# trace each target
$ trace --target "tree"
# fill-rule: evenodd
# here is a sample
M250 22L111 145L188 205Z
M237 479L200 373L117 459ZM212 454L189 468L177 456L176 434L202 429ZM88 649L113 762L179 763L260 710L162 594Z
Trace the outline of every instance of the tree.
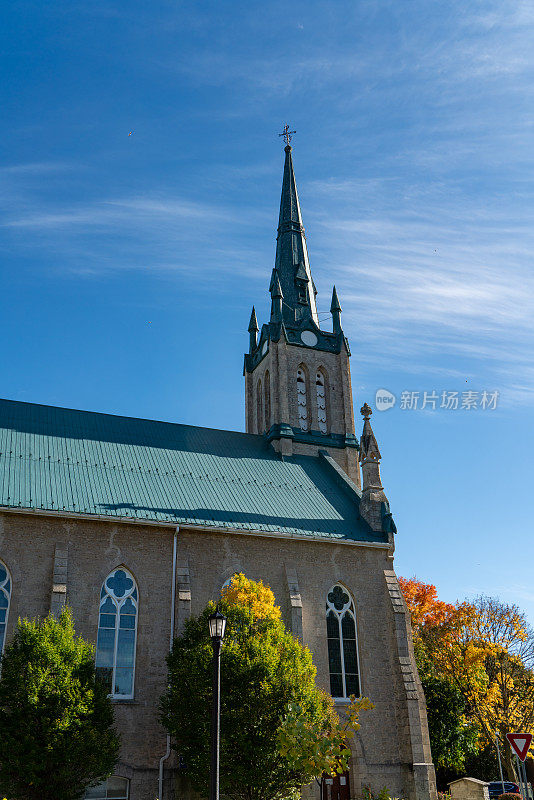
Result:
M426 701L429 732L433 759L439 777L442 773L452 779L464 770L467 761L478 753L479 728L477 724L469 720L466 714L467 708L464 697L451 678L437 671L433 663L419 646L416 658Z
M438 784L446 789L446 782L464 773L467 762L478 753L480 746L480 725L469 714L469 706L465 696L450 670L451 663L455 661L458 674L462 674L463 685L486 686L483 670L483 654L475 659L466 659L459 651L457 644L459 636L468 624L473 611L468 603L450 604L439 600L435 586L412 579L399 578L399 582L411 616L415 656L426 700L430 742Z
M81 638L76 637L71 612L65 608L58 621L51 615L43 621L19 620L12 642L5 648L0 681L0 792L20 800L75 800L83 796L86 788L103 780L111 773L118 757L119 739L113 728L113 709L105 688L95 675L93 648Z
M361 707L370 707L369 701L352 704L347 719L343 724L335 712L331 697L315 685L316 670L309 650L301 645L283 626L271 589L237 574L223 592L220 607L227 617L227 625L221 659L221 794L237 800L280 800L289 797L301 787L326 771L341 772L346 768L348 753L347 740L357 724L357 714ZM202 795L207 795L209 772L209 735L211 702L212 650L208 632L208 617L215 607L211 602L199 617L188 620L184 634L176 639L168 659L169 687L161 702L162 720L183 760L191 785Z
M504 603L496 598L480 596L473 603L474 615L469 634L473 643L484 651L484 667L487 678L487 690L481 693L466 694L487 741L492 741L498 734L508 777L513 780L514 776L511 748L505 736L507 732L520 731L533 732L534 725L534 633L527 623L524 615L516 605Z
M463 700L463 713L457 718L462 726L469 725L472 730L478 730L478 754L464 748L460 761L449 751L442 749L443 739L430 727L432 751L444 755L443 767L453 769L479 762L485 774L491 770L491 748L495 748L495 736L498 737L507 777L515 779L510 747L505 734L514 730L532 731L534 724L534 634L517 606L506 604L495 598L479 597L471 602L448 604L438 600L435 587L412 579L401 579L401 587L412 618L415 651L427 702L430 723L438 708L452 707L451 691L458 693Z

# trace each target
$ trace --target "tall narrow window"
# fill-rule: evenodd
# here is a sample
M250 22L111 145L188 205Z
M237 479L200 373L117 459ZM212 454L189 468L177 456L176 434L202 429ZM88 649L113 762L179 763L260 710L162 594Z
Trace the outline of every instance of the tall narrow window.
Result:
M271 409L270 386L270 376L267 370L264 377L264 400L265 422L265 430L269 431L271 424Z
M86 790L84 800L105 800L113 798L115 800L128 800L129 796L129 780L125 778L117 776L110 776L107 780L96 786Z
M120 567L110 574L102 586L100 597L100 607L96 659L97 673L106 681L110 695L116 698L132 699L134 694L134 682L138 603L138 591L134 578L124 567Z
M328 429L327 420L326 394L325 378L321 371L316 373L316 393L318 422L320 433L326 434Z
M257 430L260 434L263 430L263 402L262 383L259 379L257 386L257 398L256 396L257 404Z
M7 568L0 560L0 658L3 653L10 601L11 591L11 578Z
M308 413L307 394L306 375L303 369L299 368L297 371L297 401L298 423L302 431L309 431Z
M354 695L359 698L360 692L356 625L354 603L347 590L342 585L335 585L327 595L326 612L329 666L330 678L330 692L333 697L343 699Z

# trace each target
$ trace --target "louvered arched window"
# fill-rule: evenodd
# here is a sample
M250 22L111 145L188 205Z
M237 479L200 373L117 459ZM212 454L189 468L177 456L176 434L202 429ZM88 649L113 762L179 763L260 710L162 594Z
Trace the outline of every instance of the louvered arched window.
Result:
M327 594L326 611L329 668L330 676L330 693L335 698L347 698L351 695L360 696L360 687L358 655L355 610L354 603L344 586L337 584Z
M307 376L302 366L297 371L297 401L298 423L301 430L305 432L309 430L308 404L307 393Z
M134 686L138 601L138 590L135 580L129 571L123 567L119 567L107 577L101 589L96 657L97 672L107 683L109 692L112 697L130 699L134 697Z
M264 402L265 424L265 430L269 431L271 424L271 408L270 385L270 376L267 370L264 377Z
M260 378L257 385L257 394L256 398L257 406L257 430L260 434L263 430L263 402L262 383Z
M12 584L10 575L8 570L4 563L0 560L0 658L3 652L5 641L5 637L9 610Z
M320 433L327 434L328 429L327 410L326 387L326 378L322 371L318 371L316 374L316 396L317 408L318 422Z

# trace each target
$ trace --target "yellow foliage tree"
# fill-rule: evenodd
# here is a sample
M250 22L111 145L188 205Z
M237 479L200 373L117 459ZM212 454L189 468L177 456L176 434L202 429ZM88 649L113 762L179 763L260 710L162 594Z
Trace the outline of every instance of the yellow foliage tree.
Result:
M281 616L280 608L275 605L275 597L270 587L264 585L262 581L251 581L242 573L235 573L230 582L222 591L222 600L226 604L248 610L254 620L279 620Z

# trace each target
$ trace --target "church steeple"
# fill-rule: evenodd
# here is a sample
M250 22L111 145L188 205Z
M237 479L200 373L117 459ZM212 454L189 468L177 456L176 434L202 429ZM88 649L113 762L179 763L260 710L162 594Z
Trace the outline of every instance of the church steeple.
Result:
M316 455L325 450L356 484L360 485L360 472L357 456L358 442L355 434L349 359L350 349L341 325L341 307L334 287L331 304L332 330L320 329L316 303L316 292L311 273L289 141L292 132L287 125L284 134L286 143L275 260L269 287L271 310L269 321L262 325L258 338L255 315L249 326L249 352L245 354L244 365L246 404L246 429L248 433L262 434L283 457L299 454Z
M284 299L282 316L284 324L289 327L299 326L305 319L311 319L319 328L315 296L315 288L311 274L307 249L292 159L292 148L288 143L285 148L285 159L277 236L277 243L275 265Z

